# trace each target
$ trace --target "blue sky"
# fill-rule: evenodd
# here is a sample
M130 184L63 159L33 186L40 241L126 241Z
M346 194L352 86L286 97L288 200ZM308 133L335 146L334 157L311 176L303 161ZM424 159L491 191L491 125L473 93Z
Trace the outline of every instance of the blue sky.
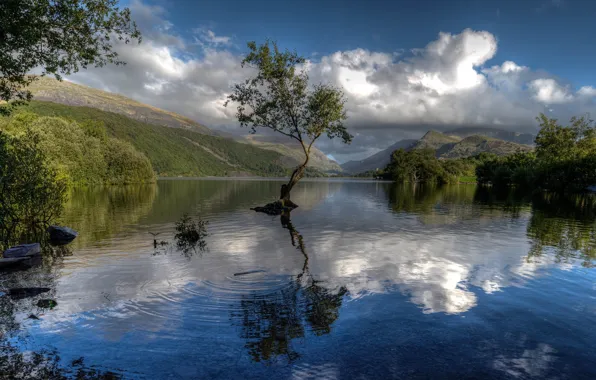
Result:
M535 119L540 112L565 121L575 115L596 114L596 76L593 71L596 60L596 1L569 0L479 1L369 1L307 0L299 2L256 1L126 0L120 5L129 7L143 34L143 44L114 46L127 66L94 68L73 75L70 79L83 84L124 95L139 101L185 115L213 128L240 133L234 109L223 106L232 86L252 75L251 70L240 65L248 41L262 42L267 38L275 39L282 48L294 49L310 60L308 70L312 82L327 82L342 88L347 98L348 126L355 138L350 146L327 140L317 141L317 147L341 161L364 158L404 138L419 138L430 129L442 131L466 126L498 128L535 133L538 127Z
M247 1L243 0L196 1L192 0L152 0L145 3L161 5L166 9L175 28L183 35L200 26L207 27L219 35L232 36L243 48L243 42L251 40L261 41L268 37L277 40L282 46L297 50L307 56L314 52L323 55L339 51L363 48L375 51L390 52L423 47L441 32L458 33L467 28L487 31L498 37L499 47L496 55L489 63L511 60L519 64L546 70L568 79L574 85L596 84L594 65L596 61L596 2L587 0L484 0L431 0L401 1L369 0L365 1L325 0L282 1L270 0Z

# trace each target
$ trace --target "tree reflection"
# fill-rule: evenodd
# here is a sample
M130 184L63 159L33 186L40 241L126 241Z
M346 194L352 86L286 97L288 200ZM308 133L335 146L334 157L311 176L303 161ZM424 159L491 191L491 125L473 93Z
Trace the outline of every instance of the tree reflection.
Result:
M304 262L301 272L296 276L281 289L268 295L254 294L244 297L240 304L241 311L232 314L232 318L242 323L241 337L246 340L245 346L254 362L267 362L277 359L284 358L290 363L301 356L295 349L292 344L295 339L305 338L307 328L316 336L329 334L333 323L337 320L343 299L347 292L345 286L335 291L325 288L320 281L316 280L309 270L309 259L305 246L304 238L296 229L290 219L290 213L287 212L280 216L281 226L289 231L292 245L304 255Z
M588 195L582 195L570 197L563 197L550 194L544 194L533 200L532 215L528 224L527 231L528 238L532 239L532 245L527 257L528 261L539 258L546 253L554 254L556 262L569 262L573 260L581 260L583 267L596 267L596 206L594 196Z
M532 207L528 223L526 233L531 242L531 247L526 257L527 262L538 260L546 254L553 254L556 262L571 262L579 259L584 267L594 267L596 259L596 199L594 195L587 194L579 195L560 195L552 193L539 193L531 195L522 192L508 191L498 191L494 189L478 188L474 201L500 208L514 216L519 216L520 210L528 206Z

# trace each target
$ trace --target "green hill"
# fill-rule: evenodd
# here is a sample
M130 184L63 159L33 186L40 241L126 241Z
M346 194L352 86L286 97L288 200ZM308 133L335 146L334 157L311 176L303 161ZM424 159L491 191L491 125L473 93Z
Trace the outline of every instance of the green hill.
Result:
M284 158L281 154L229 139L200 133L185 129L153 125L129 118L119 114L88 107L78 107L40 101L32 101L28 106L24 106L21 110L26 110L44 116L57 116L84 124L92 122L99 123L104 126L108 136L127 142L148 157L158 176L224 176L243 175L282 176L287 175L291 167L284 164Z
M248 135L245 140L249 143L261 148L277 152L284 156L284 163L289 166L296 166L300 164L304 161L304 154L302 148L299 143L290 141L284 136ZM322 172L341 172L342 168L338 163L330 159L321 151L313 146L308 166Z
M132 100L123 96L66 81L61 82L49 77L40 77L29 86L35 100L74 106L82 106L123 115L131 119L150 125L179 128L207 135L223 137L242 143L247 143L263 149L279 153L283 156L281 160L271 164L280 164L286 168L297 166L303 159L302 148L285 137L256 135L247 137L230 135L210 129L203 125L183 116ZM333 171L341 171L339 164L327 158L325 154L313 146L309 165L311 173ZM236 146L236 152L222 152L224 155L214 152L218 161L227 161L226 155L238 155ZM238 167L234 162L229 169L223 170L229 172ZM264 169L252 168L251 173L256 174ZM206 141L202 149L208 148ZM181 168L183 172L188 172L186 168ZM217 173L223 172L218 169ZM243 165L239 165L241 170Z
M534 143L535 136L529 133L523 133L495 128L483 127L464 127L444 132L444 134L452 136L457 136L461 138L477 135L495 138L501 140L513 142L526 145L533 145Z
M206 134L214 134L210 129L192 120L177 114L135 101L124 96L65 81L61 81L48 77L38 77L28 88L32 93L35 100L47 101L74 106L85 106L124 115L130 118L150 124L187 129Z
M465 138L456 143L451 143L443 145L437 150L437 154L439 157L450 158L459 158L473 156L483 152L492 153L501 156L512 154L521 151L526 152L532 150L530 146L488 137L484 136L474 135Z
M429 148L434 150L438 150L446 144L454 143L458 142L462 139L455 136L451 136L435 131L429 131L419 140L410 148L415 149L420 149Z

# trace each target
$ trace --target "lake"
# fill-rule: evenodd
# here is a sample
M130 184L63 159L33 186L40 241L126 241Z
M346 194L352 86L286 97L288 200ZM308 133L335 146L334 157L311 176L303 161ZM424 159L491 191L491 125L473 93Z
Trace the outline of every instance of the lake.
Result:
M258 180L160 180L156 185L74 190L61 222L81 232L68 251L24 272L0 273L1 288L45 286L52 291L33 298L11 300L1 296L2 329L0 346L10 345L19 351L53 352L66 367L81 357L87 367L133 379L406 379L480 378L595 379L596 371L596 269L592 268L596 256L595 217L590 199L557 200L547 196L531 199L502 195L468 185L437 188L368 181L331 180L303 181L293 191L291 199L301 206L285 219L248 210L276 199L281 182ZM185 214L208 222L204 248L179 248L175 241L175 223ZM57 308L43 310L34 305L40 297L57 300ZM40 320L26 318L33 312Z

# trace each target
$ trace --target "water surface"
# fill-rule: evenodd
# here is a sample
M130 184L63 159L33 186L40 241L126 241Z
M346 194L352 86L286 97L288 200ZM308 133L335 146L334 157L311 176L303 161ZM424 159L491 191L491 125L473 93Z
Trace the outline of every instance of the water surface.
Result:
M154 185L74 191L62 222L80 231L80 236L71 246L71 254L25 272L0 274L2 288L45 285L53 291L37 298L0 303L3 313L3 339L22 350L53 350L65 364L83 356L86 365L134 379L217 379L264 378L287 379L486 378L596 379L593 360L596 356L596 271L591 268L596 253L594 214L580 201L562 203L546 198L536 201L501 198L472 186L455 186L438 189L361 181L304 181L291 194L298 207L288 219L250 212L249 208L275 199L281 182L246 180L168 180ZM185 213L209 222L205 250L179 250L174 242L174 224ZM37 299L50 297L58 302L56 309L43 311L34 306ZM152 232L158 240L173 244L154 246ZM25 319L31 313L42 314L39 320Z

